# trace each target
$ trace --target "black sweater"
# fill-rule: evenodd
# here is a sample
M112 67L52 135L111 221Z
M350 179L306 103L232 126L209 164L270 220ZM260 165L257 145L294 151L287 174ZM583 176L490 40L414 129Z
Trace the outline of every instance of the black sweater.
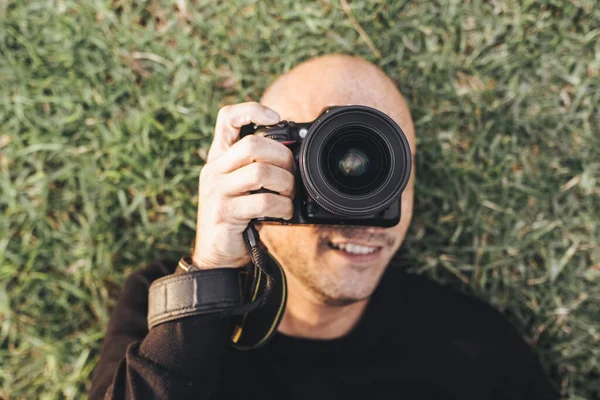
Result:
M388 268L358 325L346 336L333 340L314 340L294 338L278 333L265 347L250 351L238 351L228 347L232 331L231 320L204 315L161 324L148 332L146 326L148 286L154 280L172 272L177 263L157 261L129 277L109 323L101 356L92 383L90 399L213 399L453 399L468 400L501 399L526 400L558 398L536 356L502 314L480 301L451 290L423 277L407 274L397 268Z

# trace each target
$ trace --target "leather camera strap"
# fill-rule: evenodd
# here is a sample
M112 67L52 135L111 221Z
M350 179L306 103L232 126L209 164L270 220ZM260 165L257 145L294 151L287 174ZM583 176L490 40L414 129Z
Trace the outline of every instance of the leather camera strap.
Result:
M261 245L256 229L251 223L244 233L245 241L253 261L247 265L245 270L237 268L224 268L201 270L193 266L190 259L182 259L178 265L187 273L170 275L154 281L149 288L148 321L149 330L161 323L201 314L216 313L222 316L234 316L235 326L231 340L234 347L243 350L253 349L266 344L276 331L284 312L287 296L287 287L284 273L281 267L266 251Z

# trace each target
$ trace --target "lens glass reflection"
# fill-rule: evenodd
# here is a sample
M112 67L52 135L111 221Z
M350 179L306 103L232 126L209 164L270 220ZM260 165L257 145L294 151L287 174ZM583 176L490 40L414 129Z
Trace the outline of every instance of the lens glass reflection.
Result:
M364 130L344 130L333 135L326 143L322 155L322 166L328 183L341 192L346 194L363 195L375 190L382 184L390 168L390 158L385 149L382 139L370 131Z

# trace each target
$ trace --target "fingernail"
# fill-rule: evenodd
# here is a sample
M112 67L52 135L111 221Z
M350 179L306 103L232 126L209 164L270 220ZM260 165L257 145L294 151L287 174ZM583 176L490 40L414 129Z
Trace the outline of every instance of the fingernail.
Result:
M280 117L278 113L270 109L266 109L265 113L268 118L276 122L280 121Z

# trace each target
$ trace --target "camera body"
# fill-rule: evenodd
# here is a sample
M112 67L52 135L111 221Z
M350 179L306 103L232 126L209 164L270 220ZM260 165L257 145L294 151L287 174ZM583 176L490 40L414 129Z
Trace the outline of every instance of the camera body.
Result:
M334 106L325 108L315 121L303 123L282 121L277 124L266 126L247 125L241 128L241 137L251 134L258 135L275 140L289 147L293 154L296 165L294 209L293 217L289 220L269 218L259 218L255 221L284 224L299 224L356 225L386 227L394 226L399 222L401 214L401 194L408 182L412 162L409 144L400 127L388 115L369 107L352 105L348 106Z

